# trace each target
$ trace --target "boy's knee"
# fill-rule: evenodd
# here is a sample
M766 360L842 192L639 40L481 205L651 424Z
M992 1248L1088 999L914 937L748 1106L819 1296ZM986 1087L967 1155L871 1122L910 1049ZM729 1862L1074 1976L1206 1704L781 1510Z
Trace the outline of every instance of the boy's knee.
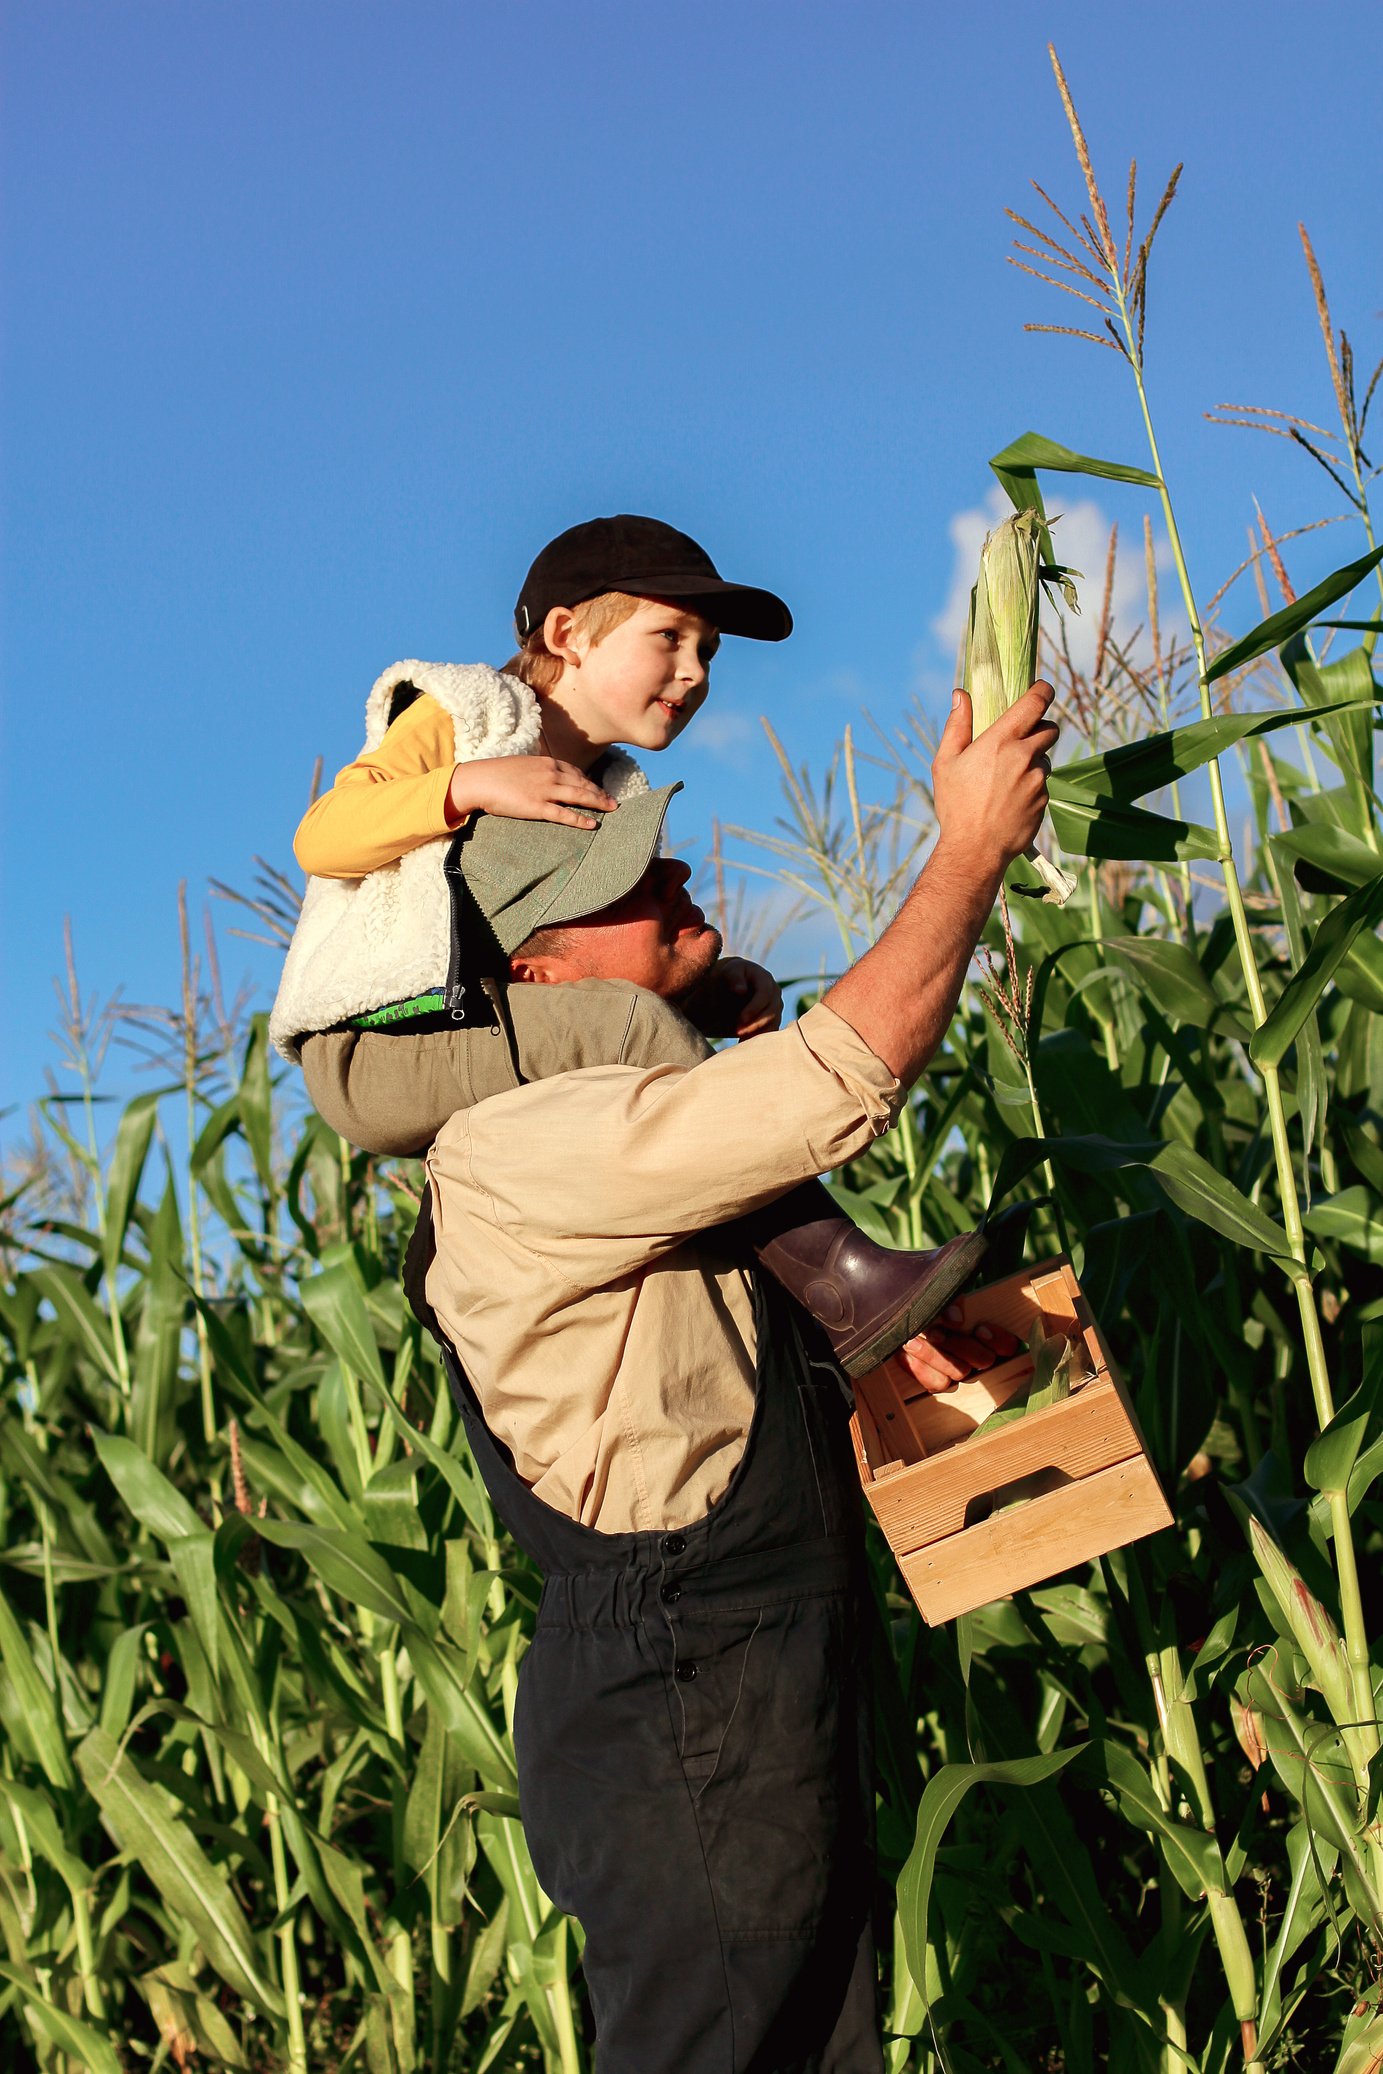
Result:
M627 981L597 979L549 984L523 983L510 986L507 999L522 1078L531 1082L564 1072L608 1064L693 1066L710 1055L711 1047L674 1005Z

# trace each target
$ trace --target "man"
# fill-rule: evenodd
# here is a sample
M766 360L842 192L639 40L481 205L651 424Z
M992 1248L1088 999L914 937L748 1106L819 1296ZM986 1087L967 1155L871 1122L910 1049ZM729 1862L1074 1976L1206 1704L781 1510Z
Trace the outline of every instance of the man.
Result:
M583 1923L600 2074L876 2074L882 2066L868 1920L872 1799L862 1664L865 1602L860 1501L838 1368L806 1317L753 1264L733 1221L857 1155L887 1126L943 1036L1007 865L1031 843L1045 808L1052 690L1040 684L974 743L967 699L958 693L932 769L939 837L915 888L881 939L793 1026L698 1063L616 1064L557 1074L461 1112L441 1132L428 1158L436 1252L425 1281L472 1448L505 1523L547 1575L534 1641L521 1670L515 1737L524 1823L546 1892ZM519 984L631 983L670 1003L697 983L719 949L677 866L655 858L670 788L624 805L592 832L480 820L462 857L469 893ZM945 1386L919 1349L917 1371L929 1388Z

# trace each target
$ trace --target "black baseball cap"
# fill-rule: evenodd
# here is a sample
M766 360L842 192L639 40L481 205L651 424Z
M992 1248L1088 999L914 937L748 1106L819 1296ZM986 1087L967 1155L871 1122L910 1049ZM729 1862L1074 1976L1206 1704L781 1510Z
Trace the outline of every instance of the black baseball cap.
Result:
M781 641L791 633L793 621L785 603L770 591L723 580L707 553L692 538L655 518L624 514L581 523L560 534L539 553L527 574L514 611L519 639L526 639L554 606L571 606L607 592L666 598L695 610L722 632L767 641Z

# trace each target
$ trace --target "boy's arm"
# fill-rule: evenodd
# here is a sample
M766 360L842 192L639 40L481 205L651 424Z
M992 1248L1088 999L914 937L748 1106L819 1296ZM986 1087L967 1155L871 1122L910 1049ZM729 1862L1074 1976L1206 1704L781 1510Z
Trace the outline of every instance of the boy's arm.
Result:
M340 771L332 788L310 807L295 835L294 852L300 867L311 876L355 878L393 861L422 844L452 831L477 810L594 827L593 812L613 810L618 802L574 766L544 755L501 756L454 764L452 725L439 703L424 693L389 727L379 747Z
M314 802L300 824L293 844L299 866L311 876L358 877L457 826L460 817L448 818L447 799L453 773L451 721L434 699L423 694L390 726L378 748L365 753L338 773L333 787Z

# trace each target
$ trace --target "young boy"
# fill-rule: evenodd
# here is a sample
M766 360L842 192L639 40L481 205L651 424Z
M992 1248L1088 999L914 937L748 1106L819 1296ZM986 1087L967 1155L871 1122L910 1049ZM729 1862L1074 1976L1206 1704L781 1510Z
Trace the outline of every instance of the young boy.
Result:
M644 1019L628 987L516 987L465 887L466 841L478 813L590 828L649 786L619 742L655 752L675 740L704 702L721 633L778 641L791 633L791 613L771 591L724 580L702 547L661 521L625 514L572 527L543 549L528 572L514 611L521 649L506 668L401 663L377 680L366 706L366 749L304 817L294 849L311 878L269 1025L281 1054L300 1061L316 1108L347 1140L376 1153L420 1153L452 1114L529 1080L588 1063L693 1063L706 1049L688 1029L683 1059L643 1058ZM826 1326L844 1366L860 1374L919 1330L974 1272L985 1247L979 1234L964 1234L934 1254L895 1255L874 1247L816 1195L809 1208L791 1198L762 1240L770 1267ZM751 1036L778 1026L782 997L768 972L725 957L681 1005L705 1036Z

